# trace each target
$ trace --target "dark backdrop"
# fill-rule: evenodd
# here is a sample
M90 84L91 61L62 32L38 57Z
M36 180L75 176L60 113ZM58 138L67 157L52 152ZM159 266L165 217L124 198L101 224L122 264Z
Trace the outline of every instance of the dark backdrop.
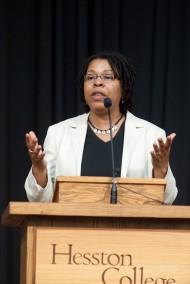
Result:
M9 201L25 201L24 180L30 168L30 164L24 141L25 133L33 129L38 135L41 144L44 139L48 126L59 121L84 112L78 96L75 85L77 73L84 59L93 53L105 49L115 49L130 58L134 64L137 74L134 102L134 114L150 121L165 129L167 133L176 132L177 136L173 144L171 155L171 166L177 181L179 192L175 205L190 205L190 179L189 175L190 161L190 137L189 133L190 123L190 0L184 0L97 0L71 0L67 1L57 0L0 0L0 142L0 208L2 213ZM0 234L0 284L19 284L19 245L20 229L0 227Z

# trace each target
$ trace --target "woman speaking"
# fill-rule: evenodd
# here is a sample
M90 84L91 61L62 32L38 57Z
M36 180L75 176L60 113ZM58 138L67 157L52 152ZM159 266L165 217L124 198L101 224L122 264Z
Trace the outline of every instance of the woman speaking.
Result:
M86 113L66 120L49 127L44 143L44 147L38 144L38 140L33 130L26 134L26 144L32 164L31 169L26 179L25 186L26 191L29 201L51 202L53 196L54 182L57 176L113 176L110 143L110 131L113 138L114 148L114 155L115 169L117 169L117 176L123 177L140 178L165 178L167 183L165 191L164 202L167 204L172 204L176 197L177 191L175 179L170 168L169 161L170 150L175 134L174 132L166 137L165 131L151 123L142 119L138 118L131 113L135 72L130 61L121 54L114 51L104 51L88 58L84 63L78 77L78 85L82 101L84 105ZM105 106L105 100L107 97L112 104L109 108L112 125L110 130L110 121L108 115L108 110Z

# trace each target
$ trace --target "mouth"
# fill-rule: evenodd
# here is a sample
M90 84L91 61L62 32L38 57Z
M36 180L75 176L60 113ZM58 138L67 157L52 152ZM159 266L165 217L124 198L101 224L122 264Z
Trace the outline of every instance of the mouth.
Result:
M103 93L101 92L100 92L95 92L90 95L96 100L101 101L107 96Z

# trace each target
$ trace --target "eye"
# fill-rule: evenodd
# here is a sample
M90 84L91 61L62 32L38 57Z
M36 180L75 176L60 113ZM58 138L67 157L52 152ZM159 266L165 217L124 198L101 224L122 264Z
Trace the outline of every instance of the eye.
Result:
M106 74L102 75L103 80L110 81L114 80L114 74Z
M92 80L96 79L96 75L92 74L88 74L86 75L85 76L85 80L88 81L94 81Z

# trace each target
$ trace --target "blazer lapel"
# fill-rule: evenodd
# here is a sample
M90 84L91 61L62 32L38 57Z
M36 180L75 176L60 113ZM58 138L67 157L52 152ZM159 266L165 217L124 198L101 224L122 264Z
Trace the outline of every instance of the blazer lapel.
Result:
M75 119L71 121L70 125L71 129L71 134L72 140L73 150L75 153L75 162L77 165L77 175L80 176L81 172L81 166L83 154L83 152L86 136L87 128L87 124L88 114L85 114L81 116L76 120Z
M135 148L135 146L137 142L140 135L140 131L137 130L139 129L137 128L142 127L140 120L134 116L129 112L127 112L127 116L125 126L125 130L123 148L122 162L121 171L121 177L126 177L129 164L131 157Z

